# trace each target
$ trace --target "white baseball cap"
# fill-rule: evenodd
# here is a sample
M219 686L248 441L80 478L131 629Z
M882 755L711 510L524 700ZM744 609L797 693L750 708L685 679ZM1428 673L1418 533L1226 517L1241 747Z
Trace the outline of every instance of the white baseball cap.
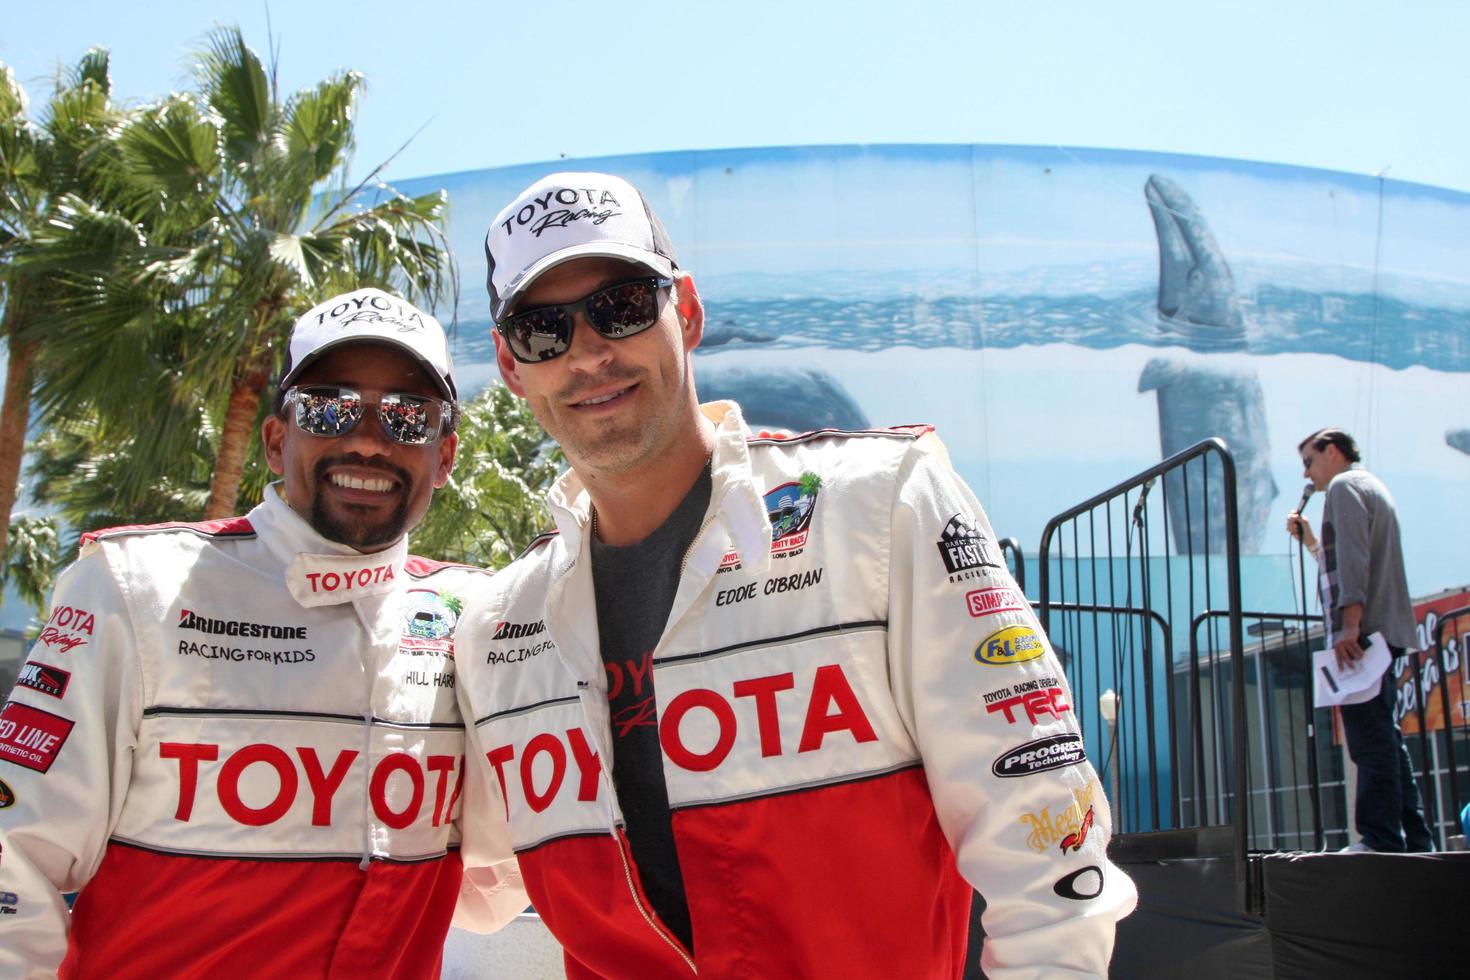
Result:
M457 391L452 376L452 363L444 330L437 319L406 301L375 288L362 288L330 298L314 307L298 319L291 334L285 366L278 386L277 402L305 368L330 350L347 344L373 342L393 345L403 350L421 365L449 401L457 402Z
M608 257L628 260L644 266L660 277L671 278L677 264L668 234L638 189L621 177L599 173L555 173L537 181L516 197L492 222L485 241L492 318L498 322L509 312L517 298L540 274L565 261L585 257Z

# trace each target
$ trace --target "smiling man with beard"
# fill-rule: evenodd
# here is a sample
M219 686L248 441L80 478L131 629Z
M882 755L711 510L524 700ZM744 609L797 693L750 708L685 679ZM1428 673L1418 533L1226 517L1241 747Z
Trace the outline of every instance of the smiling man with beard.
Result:
M457 396L445 335L435 318L378 289L360 289L320 304L297 320L274 407L262 430L267 461L282 478L247 516L219 521L119 528L84 535L80 559L61 576L48 620L0 717L0 976L151 976L436 977L450 920L483 931L505 922L526 904L516 864L493 819L475 822L484 839L461 833L461 809L504 813L495 789L463 768L464 730L456 701L455 636L459 610L490 583L487 573L410 556L405 541L455 464ZM68 914L63 893L80 892Z

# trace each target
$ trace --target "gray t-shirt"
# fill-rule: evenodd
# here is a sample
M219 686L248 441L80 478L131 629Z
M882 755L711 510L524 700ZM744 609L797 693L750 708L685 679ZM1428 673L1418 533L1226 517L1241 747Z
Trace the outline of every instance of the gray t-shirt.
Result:
M1321 539L1321 563L1324 611L1334 637L1342 627L1342 606L1362 603L1362 637L1380 631L1390 646L1416 650L1419 646L1411 599L1408 591L1398 523L1392 498L1384 484L1365 469L1355 466L1335 476L1326 489Z
M607 676L613 735L613 780L625 821L625 831L645 895L662 922L692 951L692 927L674 839L658 734L652 670L652 654L662 634L678 587L683 558L703 522L711 494L711 474L708 466L670 517L646 539L628 547L611 547L592 539L592 562L601 652Z

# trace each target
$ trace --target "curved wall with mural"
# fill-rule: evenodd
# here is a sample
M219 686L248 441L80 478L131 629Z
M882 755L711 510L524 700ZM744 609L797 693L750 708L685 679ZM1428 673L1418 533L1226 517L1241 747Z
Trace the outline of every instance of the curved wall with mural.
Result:
M464 279L455 352L463 389L472 391L495 378L481 242L490 219L520 188L551 170L607 170L642 188L673 236L681 266L692 272L705 300L708 327L695 364L702 397L737 397L753 424L799 429L933 422L1002 536L1016 536L1030 553L1050 516L1203 437L1222 435L1238 460L1243 551L1262 559L1289 553L1283 522L1303 488L1296 443L1321 425L1341 425L1360 439L1367 466L1384 479L1400 505L1411 588L1417 596L1470 582L1470 523L1462 519L1470 477L1470 195L1390 180L1224 159L1062 148L907 145L682 152L556 162L424 178L400 185L411 193L444 186L451 197L451 235ZM1291 591L1256 599L1291 609ZM1181 535L1190 519L1181 508L1170 520Z

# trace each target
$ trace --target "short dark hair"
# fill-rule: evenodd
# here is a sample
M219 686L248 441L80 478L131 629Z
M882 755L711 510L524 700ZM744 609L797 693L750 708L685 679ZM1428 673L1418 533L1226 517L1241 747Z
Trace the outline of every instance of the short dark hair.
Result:
M1345 458L1351 463L1361 462L1361 454L1353 437L1341 428L1330 427L1318 430L1301 441L1298 446L1299 452L1309 445L1315 450L1320 451L1331 445L1336 446Z

